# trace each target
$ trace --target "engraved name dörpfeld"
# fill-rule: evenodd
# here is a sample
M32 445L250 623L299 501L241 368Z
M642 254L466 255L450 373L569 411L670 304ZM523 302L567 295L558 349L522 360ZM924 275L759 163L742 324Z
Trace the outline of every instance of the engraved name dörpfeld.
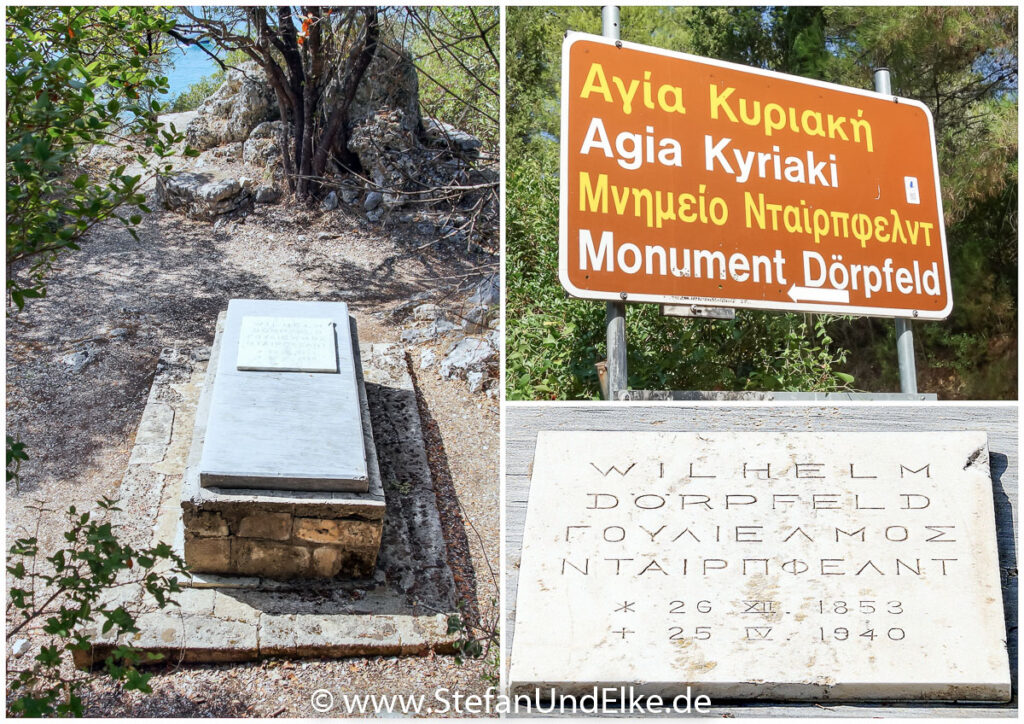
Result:
M799 698L1002 698L1008 691L1008 673L986 436L982 433L543 433L538 438L521 566L512 667L513 685L535 682L651 682L655 691L674 682L706 682L717 695Z
M259 371L338 372L336 339L333 321L326 318L299 318L243 316L240 327L237 369Z

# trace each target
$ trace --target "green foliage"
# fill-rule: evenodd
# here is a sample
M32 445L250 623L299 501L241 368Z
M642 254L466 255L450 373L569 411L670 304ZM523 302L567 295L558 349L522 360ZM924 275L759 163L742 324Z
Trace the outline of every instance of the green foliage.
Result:
M498 686L500 675L499 643L500 631L496 618L476 625L467 625L464 610L464 602L460 600L458 604L459 612L448 617L447 635L459 634L459 638L455 642L455 659L457 664L462 665L466 659L486 659L487 665L482 674L482 678L493 686ZM492 610L497 611L497 601L492 600Z
M560 42L565 29L600 32L600 9L592 8L510 8L507 25L508 103L508 152L506 182L506 392L508 399L564 399L597 398L601 394L595 363L605 356L605 304L568 298L558 281L558 163L557 152ZM777 390L834 390L847 388L854 378L837 370L847 357L828 332L832 318L744 312L731 322L661 317L655 305L628 305L626 330L630 387L636 389ZM652 36L661 39L661 46L687 51L694 38L703 37L698 8L621 8L622 38L650 44Z
M74 651L87 651L91 646L84 629L97 625L102 633L118 638L138 631L134 613L124 605L115 605L103 599L103 594L116 587L138 584L160 609L174 603L170 595L182 591L178 576L185 574L185 562L165 543L137 550L119 542L109 521L95 519L89 512L79 513L73 505L66 512L69 528L63 533L67 546L47 557L40 551L38 535L15 540L9 551L7 569L9 577L7 642L30 627L41 631L47 638L36 656L24 666L9 658L7 669L8 713L26 716L80 716L84 713L79 689L94 675L78 671L69 674L62 670ZM117 646L102 663L101 671L123 684L123 689L150 693L149 674L138 671L137 664L159 660L161 655L143 653L125 644ZM112 500L104 498L96 503L102 516L118 510ZM40 507L39 514L49 512Z
M599 398L600 391L595 362L604 357L604 305L567 297L557 280L558 182L556 158L509 159L507 164L506 267L507 286L506 317L506 393L509 400ZM633 389L782 390L809 390L832 391L846 388L854 378L836 369L846 361L845 351L837 348L828 330L834 318L743 312L731 323L661 317L654 305L629 305L627 313L628 368Z
M863 88L871 88L873 69L886 65L892 72L894 92L927 103L934 115L955 305L949 321L914 324L921 389L952 397L1016 398L1017 353L1017 9L1013 7L727 7L627 8L621 10L622 39ZM516 7L508 10L507 35L507 393L510 399L597 397L598 386L593 364L604 355L604 305L566 298L557 279L558 162L560 45L566 29L600 34L600 9L593 7ZM649 305L629 305L627 320L630 387L651 389L836 389L856 383L862 389L885 391L898 388L893 324L890 320L824 318L740 311L735 322L664 319Z
M216 91L223 82L224 76L223 71L218 71L211 75L204 77L173 98L169 105L169 112L177 113L197 110L206 99Z
M29 459L27 454L24 450L24 443L17 441L8 434L6 437L6 479L7 483L14 482L17 488L20 483L20 476L19 472L21 463Z
M499 139L500 99L499 56L499 11L497 6L442 6L407 8L403 17L408 23L408 46L413 55L419 74L419 94L421 106L427 115L443 120L480 138L486 146L496 151Z
M163 160L173 153L172 146L183 138L178 132L162 129L155 116L163 109L153 96L166 92L167 80L154 72L161 52L160 34L174 23L154 8L108 7L12 7L7 8L6 159L7 299L21 310L27 299L45 296L45 275L60 252L78 248L77 241L91 226L108 219L118 219L132 234L141 217L133 211L149 212L140 189L145 173L153 171L146 154ZM134 155L144 174L128 173L124 164L96 179L82 167L91 146L116 145Z

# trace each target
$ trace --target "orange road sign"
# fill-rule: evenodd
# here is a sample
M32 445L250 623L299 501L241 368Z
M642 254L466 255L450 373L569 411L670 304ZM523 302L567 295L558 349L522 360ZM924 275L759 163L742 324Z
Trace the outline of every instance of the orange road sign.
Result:
M573 32L563 43L562 74L560 280L569 293L582 298L931 319L948 317L952 303L932 117L920 102Z

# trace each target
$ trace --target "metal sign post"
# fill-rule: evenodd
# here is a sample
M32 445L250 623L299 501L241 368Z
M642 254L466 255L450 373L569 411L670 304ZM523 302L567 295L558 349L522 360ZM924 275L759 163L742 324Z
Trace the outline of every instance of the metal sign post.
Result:
M896 318L895 323L897 334L897 349L901 392L909 394L917 393L916 369L911 322L903 318ZM874 73L874 88L876 92L892 96L890 72L887 68L879 68Z
M627 352L625 330L626 307L624 301L608 301L606 305L607 386L607 399L615 400L617 391L628 389L627 360ZM620 15L618 6L602 6L602 35L615 40L620 40Z

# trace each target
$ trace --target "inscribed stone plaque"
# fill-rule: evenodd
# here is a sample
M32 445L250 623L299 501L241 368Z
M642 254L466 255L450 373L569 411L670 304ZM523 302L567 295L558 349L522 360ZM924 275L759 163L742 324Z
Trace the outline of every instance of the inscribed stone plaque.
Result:
M338 369L337 347L333 321L328 318L263 317L244 316L241 322L237 366L237 370L266 371L324 372L336 373Z
M986 434L977 432L773 433L542 432L538 435L524 536L510 674L513 690L525 693L554 686L560 693L590 694L593 686L635 686L635 694L677 695L687 689L716 698L867 700L1009 700L1010 683Z
M345 303L253 300L230 300L224 326L221 354L217 363L200 465L200 482L203 487L365 492L368 488L368 475L356 376L352 332ZM297 330L330 329L330 350L336 350L336 374L292 370L254 371L241 370L243 352L253 346L240 343L245 331L274 328L280 330L282 325L261 323L242 329L245 318L273 318L287 322L278 339L301 336ZM322 350L326 347L321 338L308 347ZM260 352L247 359L260 359Z

